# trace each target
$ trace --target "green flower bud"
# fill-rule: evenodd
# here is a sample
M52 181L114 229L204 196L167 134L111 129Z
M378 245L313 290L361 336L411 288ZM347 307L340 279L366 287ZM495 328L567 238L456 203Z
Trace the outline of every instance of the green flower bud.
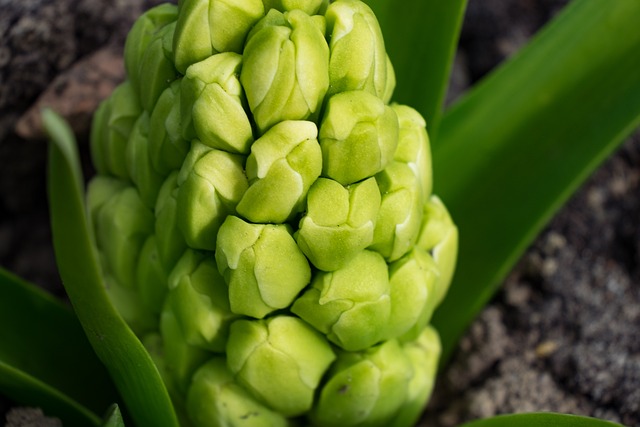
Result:
M217 269L213 256L200 253L189 249L179 261L168 278L169 292L167 303L182 331L185 341L190 345L214 352L224 352L228 335L229 325L236 316L230 311L227 286Z
M108 173L125 180L129 179L125 158L125 153L128 139L141 111L140 103L129 81L125 81L115 89L111 97L98 118L100 124L97 131L92 134L93 138L92 147L95 151L93 156L99 166ZM102 116L104 114L109 117Z
M394 160L405 163L409 166L416 176L421 192L422 199L426 201L431 193L432 189L432 169L429 139L426 130L426 123L424 119L417 111L410 107L398 104L392 104L391 107L397 114L399 123L399 142L394 156Z
M375 176L382 195L381 205L374 234L374 242L370 248L379 252L390 262L397 260L410 250L415 245L420 229L423 206L419 184L416 177L410 167L404 163L394 161L382 172Z
M378 213L381 198L379 189L373 177L359 183L344 187L335 181L321 177L312 185L307 198L307 213L301 221L299 230L296 234L296 239L299 246L314 266L320 270L329 271L336 270L344 266L358 254L373 242L375 223Z
M389 103L393 95L394 90L396 85L396 78L394 69L392 64L388 55L387 56L387 63L386 67L387 75L387 80L385 86L385 91L382 95L381 98L385 104Z
M180 96L181 80L177 80L172 83L169 88L165 89L159 98L154 108L150 118L149 128L149 153L153 167L157 171L162 175L168 175L171 171L179 169L182 164L189 149L189 142L181 137Z
M455 269L458 247L458 230L441 200L436 196L432 196L424 207L424 213L421 230L418 238L417 245L425 250L430 251L440 273L437 283L436 290L436 304L439 304L445 296L452 279Z
M239 381L261 400L287 417L299 415L311 409L315 391L322 377L335 358L333 351L325 339L301 320L291 316L278 316L265 320L238 320L232 324L227 349L227 362L230 369Z
M289 306L298 294L310 281L311 271L307 261L292 237L288 226L278 225L250 224L234 216L229 216L221 226L217 238L217 244L215 256L219 270L223 275L229 287L229 296L231 309L234 313L261 318L274 311Z
M365 250L356 255L345 267L332 272L320 272L315 275L312 285L292 306L291 311L323 333L335 344L348 351L356 351L366 349L384 338L390 313L390 287L387 266L383 258L377 253Z
M143 305L139 294L136 289L128 286L124 286L108 273L103 270L103 277L105 286L105 290L111 303L116 309L134 333L139 336L152 331L157 328L158 318Z
M183 74L191 64L204 60L215 53L229 51L240 53L242 49L247 33L264 14L264 8L261 0L181 0L179 7L179 15L173 44L174 60L177 69Z
M145 111L136 122L127 143L125 157L128 173L139 192L141 199L147 207L153 208L156 202L159 190L163 182L163 177L152 167L149 150L149 115Z
M213 354L198 347L188 344L185 338L179 322L170 306L166 304L162 312L160 320L160 331L164 345L164 365L166 373L171 377L171 383L175 388L174 394L181 396L186 395L188 389L193 375L197 369L205 363Z
M210 8L211 43L216 52L230 51L240 53L242 50L247 34L257 21L264 16L265 10L260 0L226 0L222 1L218 0L212 0Z
M253 144L247 162L246 171L249 181L249 187L237 206L237 212L252 222L263 223L282 223L301 210L309 188L320 174L322 166L322 155L317 139L317 128L313 122L303 121L284 121L274 126Z
M96 217L96 238L98 247L104 255L108 269L118 283L125 287L131 288L135 287L135 282L137 261L141 250L148 236L153 233L154 219L152 212L143 204L135 188L131 187L126 187L103 204Z
M195 374L187 395L187 409L189 416L195 427L212 427L216 426L237 427L285 427L289 425L285 417L273 411L257 401L241 386L236 383L226 364L225 358L213 358L201 367Z
M223 151L212 149L195 140L178 176L177 217L178 225L188 245L193 248L209 250L214 250L219 227L227 216L235 212L235 207L248 187L248 183L243 168L244 158L238 155L231 154Z
M425 407L433 389L438 368L438 363L441 351L441 346L439 336L435 329L431 327L426 327L417 339L403 345L403 349L410 361L413 371L413 375L409 383L407 396L399 411L394 416L388 425L391 427L403 427L415 425L419 419Z
M411 362L396 340L390 340L359 353L341 353L331 370L329 378L322 389L317 402L311 414L311 418L315 425L322 427L339 426L343 427L356 426L388 426L393 416L404 403L413 373Z
M108 98L101 102L93 116L90 137L90 142L91 160L96 170L99 175L105 175L109 173L106 156L103 154L106 150L107 140L109 132L108 127L108 123L111 112L111 98Z
M367 178L383 170L393 158L398 142L398 120L394 110L387 106L378 98L366 92L360 91L339 93L330 98L320 128L319 137L323 155L323 175L331 178L345 185Z
M187 70L181 86L181 114L183 137L188 140L197 138L204 144L214 148L235 153L248 154L253 138L251 124L243 106L245 102L243 91L237 76L240 71L242 57L238 54L229 52L215 55L192 65Z
M167 25L174 22L177 18L177 7L172 4L166 3L150 9L144 13L137 19L129 33L126 40L124 50L124 59L127 75L137 93L141 93L140 89L141 81L145 80L146 76L141 73L141 64L144 60L146 50L161 29ZM151 71L147 66L147 71Z
M323 34L318 27L316 21L300 10L295 10L282 14L273 8L256 26L249 35L243 54L244 63L240 77L250 108L260 132L264 133L268 128L282 120L313 120L317 117L329 84L328 69L329 49Z
M326 9L328 0L262 0L265 6L265 10L276 9L282 12L291 11L295 9L301 10L309 15L314 15L321 12Z
M160 95L178 76L178 72L175 68L172 61L171 43L173 39L176 23L173 22L166 25L156 32L150 41L140 61L139 68L139 77L138 81L141 104L146 111L151 112Z
M382 35L377 19L372 11L365 3L355 0L339 0L331 3L326 12L327 25L329 34L331 55L329 65L330 87L330 95L341 92L357 90L365 91L387 102L390 97L396 80L388 76L387 66L388 62Z
M155 231L157 238L158 252L166 275L168 275L187 248L185 240L177 225L177 209L178 211L177 196L178 190L177 181L178 173L174 171L165 181L159 193L155 209L156 218Z
M436 300L435 291L436 282L439 272L431 256L420 248L416 248L389 266L390 284L391 311L387 334L387 338L397 338L417 325L421 331L429 320L434 309Z
M140 253L136 274L136 285L140 296L140 300L143 306L152 313L158 315L161 311L162 307L167 291L167 278L158 253L157 239L155 235L151 235L146 241Z
M103 175L95 175L88 184L86 200L89 222L90 220L92 231L98 221L98 216L104 204L121 192L128 186L126 183L119 179Z

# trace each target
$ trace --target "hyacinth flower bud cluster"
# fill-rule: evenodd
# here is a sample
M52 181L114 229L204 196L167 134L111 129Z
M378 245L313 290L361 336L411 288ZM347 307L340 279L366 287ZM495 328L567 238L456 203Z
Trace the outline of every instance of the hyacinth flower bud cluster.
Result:
M92 155L97 174L89 185L87 203L107 289L113 303L152 355L184 426L409 426L416 422L431 392L440 349L437 332L429 325L432 314L445 295L454 270L457 251L457 230L442 202L432 193L430 149L425 120L413 108L390 102L396 80L375 15L366 4L358 0L181 0L178 5L165 4L147 11L134 25L124 46L127 78L97 110L91 134Z

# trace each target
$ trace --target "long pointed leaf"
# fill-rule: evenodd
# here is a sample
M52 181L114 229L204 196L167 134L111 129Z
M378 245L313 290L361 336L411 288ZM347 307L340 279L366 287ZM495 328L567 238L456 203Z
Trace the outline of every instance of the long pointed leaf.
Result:
M588 417L551 413L530 413L528 414L523 414L503 415L467 423L460 427L622 427L620 424Z
M394 101L412 106L421 112L426 118L431 138L435 138L448 85L450 72L459 36L463 16L467 0L424 0L400 3L388 0L370 0L368 2L378 17L383 31L387 51L394 66L397 77L397 85L393 97Z
M15 400L20 400L26 404L40 404L34 401L28 403L19 396L11 394L9 389L21 392L33 387L38 387L40 395L51 392L57 395L48 399L53 401L57 398L64 400L74 399L97 413L100 412L118 397L107 372L97 358L85 336L80 325L70 309L47 293L0 268L0 363L3 367L0 371L0 390ZM23 384L15 383L22 378L27 378Z
M62 119L51 111L43 111L43 121L51 139L50 151L49 192L55 253L63 282L78 317L94 349L109 371L124 400L137 426L173 427L178 425L173 407L159 373L148 353L110 303L104 287L84 208L83 197L84 193L76 145L70 129Z
M505 276L533 238L561 205L598 164L640 123L640 0L580 0L573 3L526 48L513 60L490 76L451 110L444 118L434 149L435 184L437 192L445 201L460 229L461 241L459 262L455 279L448 296L433 320L442 335L445 359L460 335L493 294Z

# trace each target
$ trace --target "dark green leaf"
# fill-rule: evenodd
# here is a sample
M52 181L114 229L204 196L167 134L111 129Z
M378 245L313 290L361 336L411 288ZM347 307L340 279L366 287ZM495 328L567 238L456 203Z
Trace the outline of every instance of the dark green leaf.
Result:
M110 303L103 284L97 257L85 212L83 187L76 145L71 131L66 123L51 110L43 111L43 121L52 141L50 148L49 193L55 253L61 276L71 303L94 349L109 371L124 400L135 423L140 426L178 426L177 419L167 392L155 365L147 352Z
M65 426L71 427L75 426L80 427L99 426L99 417L60 391L42 382L26 373L0 361L0 390L17 402L39 407L48 415L54 416L64 422Z
M438 140L434 144L435 190L445 201L460 229L460 255L456 276L448 296L433 320L442 335L445 360L460 335L493 294L505 276L530 242L560 206L615 147L640 124L640 30L640 0L580 0L574 2L525 49L515 58L484 81L444 116Z
M25 404L39 404L34 401L27 401L12 394L6 389L8 380L11 384L11 389L16 391L17 380L25 377L26 381L18 390L24 390L35 385L42 389L36 393L52 391L63 400L75 399L81 404L97 412L117 398L117 394L106 371L95 355L84 334L80 325L70 309L47 293L0 268L0 344L0 362L3 366L2 372L11 377L10 381L1 373L0 378L0 391Z
M620 424L610 422L593 418L570 415L550 413L532 413L526 414L503 415L467 423L460 427L621 427Z

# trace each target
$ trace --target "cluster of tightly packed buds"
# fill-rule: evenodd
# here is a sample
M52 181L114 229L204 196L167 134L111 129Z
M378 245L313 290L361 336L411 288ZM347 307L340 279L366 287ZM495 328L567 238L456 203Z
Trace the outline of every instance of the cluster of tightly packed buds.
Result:
M440 200L431 193L431 159L425 120L411 107L390 103L395 79L377 20L368 5L356 0L184 0L177 5L165 4L148 11L134 24L124 48L128 78L100 107L95 116L91 138L93 162L98 173L89 186L87 202L107 289L112 301L153 356L184 426L408 426L416 422L432 389L439 352L439 336L429 324L432 313L445 294L453 272L457 249L457 230Z

